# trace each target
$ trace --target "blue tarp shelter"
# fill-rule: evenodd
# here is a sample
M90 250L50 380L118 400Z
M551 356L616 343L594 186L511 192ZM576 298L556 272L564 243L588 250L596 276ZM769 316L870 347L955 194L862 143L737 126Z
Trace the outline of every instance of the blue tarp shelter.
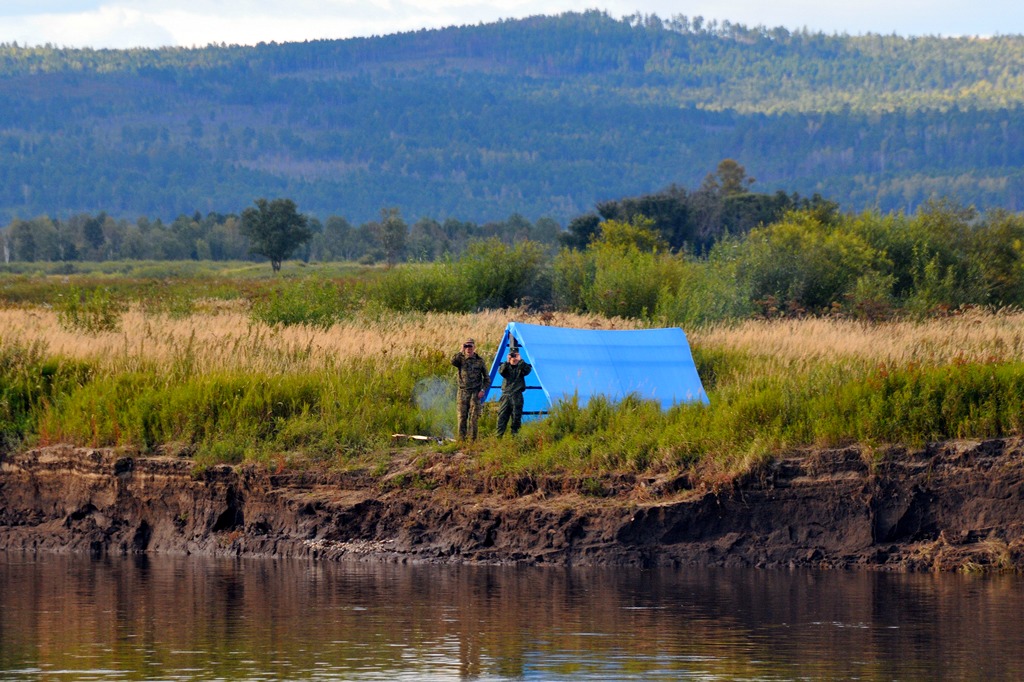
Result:
M588 330L545 326L511 322L507 326L490 370L491 383L484 401L500 398L501 379L498 369L514 339L523 359L532 365L533 371L526 377L527 389L524 394L524 419L545 415L556 401L577 396L583 406L592 396L603 395L615 401L633 393L643 399L659 401L664 409L681 402L709 402L696 368L685 333L679 328L635 330Z

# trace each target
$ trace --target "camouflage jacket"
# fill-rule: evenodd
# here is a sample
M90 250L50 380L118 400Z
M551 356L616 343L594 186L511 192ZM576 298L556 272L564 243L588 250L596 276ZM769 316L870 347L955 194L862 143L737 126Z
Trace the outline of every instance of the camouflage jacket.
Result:
M451 364L458 368L458 385L460 389L469 390L476 392L483 390L490 380L486 362L478 353L470 357L460 351L452 357Z

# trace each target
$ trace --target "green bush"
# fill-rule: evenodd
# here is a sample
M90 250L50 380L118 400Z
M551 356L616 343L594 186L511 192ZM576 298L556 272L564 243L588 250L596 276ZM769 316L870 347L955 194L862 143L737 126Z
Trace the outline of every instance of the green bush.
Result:
M393 268L370 289L370 296L389 309L397 311L438 312L469 312L475 304L472 291L456 264L447 261L439 263L406 265Z
M465 284L472 293L476 308L509 308L529 303L535 306L547 304L551 301L551 281L546 266L547 258L545 247L539 243L526 240L509 247L496 238L472 242L458 262L458 268Z
M679 261L670 257L640 251L634 247L597 246L594 252L595 262L595 278L586 296L587 310L610 317L623 317L649 319L655 312L661 287L678 282Z
M582 313L587 311L587 297L592 286L596 272L596 264L592 253L573 249L562 248L556 257L553 266L553 290L555 303L560 308Z
M84 291L75 286L70 286L66 293L60 295L55 305L59 324L67 330L92 334L119 330L122 315L125 309L125 305L113 297L109 289L99 286L89 291Z
M737 321L749 317L753 311L749 293L736 275L736 264L713 252L708 261L688 260L680 264L678 279L674 282L667 280L659 292L654 317L660 324L679 326L687 330L716 322Z
M471 242L466 251L458 260L426 264L410 264L393 268L367 291L369 297L386 308L397 311L422 312L466 312L476 309L513 307L523 305L541 306L551 302L551 278L546 265L547 258L543 245L525 240L512 248L495 239Z
M915 246L915 266L911 273L914 285L912 290L905 303L906 308L912 313L924 315L940 310L955 309L965 305L985 303L987 298L982 281L981 267L979 263L969 262L944 264L940 254L928 254Z
M784 304L792 310L814 313L830 311L834 303L841 303L854 288L858 280L864 273L886 267L885 257L860 236L845 229L841 225L820 223L811 212L789 214L784 221L751 231L746 239L736 245L736 271L741 283L748 289L754 301Z
M351 289L344 290L332 281L315 276L282 281L266 296L257 300L253 304L251 314L254 320L269 325L303 325L326 329L343 319L351 312L358 298L357 294Z
M631 222L609 220L602 224L600 236L592 241L584 252L564 249L557 256L553 271L553 290L559 303L574 311L599 313L607 316L653 319L662 289L666 287L675 290L685 266L683 260L668 253L666 245L651 227L651 220L636 215Z

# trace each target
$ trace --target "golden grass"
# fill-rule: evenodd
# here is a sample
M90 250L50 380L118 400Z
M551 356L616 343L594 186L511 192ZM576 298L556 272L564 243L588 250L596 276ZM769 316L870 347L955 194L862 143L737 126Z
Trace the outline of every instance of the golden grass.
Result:
M336 361L357 358L373 360L413 354L429 348L453 353L468 335L477 339L483 353L493 353L506 323L512 321L582 328L635 328L635 322L566 313L532 315L510 310L488 311L474 314L398 313L371 318L356 317L325 330L300 326L272 327L252 321L242 305L220 305L181 319L149 314L136 307L124 314L120 331L89 335L61 328L52 309L27 307L0 309L0 336L9 341L44 342L51 353L69 357L118 363L128 359L165 363L179 358L182 352L189 352L200 369L231 369L278 370L323 368ZM688 335L695 346L737 351L756 357L767 357L789 365L847 358L872 362L939 364L954 362L1024 361L1024 313L989 313L977 311L960 316L917 322L908 321L874 324L832 319L812 319L781 321L754 321L695 330Z
M979 310L952 317L917 322L909 321L869 324L847 320L817 318L792 321L749 321L736 325L718 326L696 331L688 335L695 346L737 351L759 358L770 358L781 364L795 366L829 360L833 361L845 359L880 363L936 365L960 362L991 362L1024 361L1024 313L1016 312L991 313Z
M88 335L60 327L56 313L46 308L0 308L0 340L26 343L43 342L50 354L96 362L112 369L129 369L143 362L163 366L187 359L195 371L240 370L275 373L279 372L328 370L339 362L357 359L385 363L396 357L406 357L429 350L453 354L468 336L477 340L481 352L490 359L508 321L586 328L636 328L635 322L572 314L529 315L515 310L488 311L474 314L397 313L371 318L356 317L325 330L306 326L272 327L253 321L242 305L217 305L182 319L148 314L136 306L123 315L119 331Z
M473 314L439 313L398 313L349 319L326 330L304 326L272 327L253 321L242 302L198 306L196 313L183 319L148 313L137 305L123 315L119 331L89 335L61 328L52 309L41 307L0 308L0 340L26 343L43 342L50 354L92 361L120 370L148 362L160 366L180 361L186 356L197 372L231 369L267 372L326 370L340 362L359 358L378 363L427 351L454 352L468 335L477 340L481 351L490 360L507 322L513 321L581 328L636 328L638 322L566 313L534 315L515 310L493 310ZM739 352L777 366L794 367L847 360L862 362L935 365L960 362L1024 361L1024 313L973 311L959 316L918 322L906 321L872 324L833 319L753 321L694 330L688 334L694 347Z

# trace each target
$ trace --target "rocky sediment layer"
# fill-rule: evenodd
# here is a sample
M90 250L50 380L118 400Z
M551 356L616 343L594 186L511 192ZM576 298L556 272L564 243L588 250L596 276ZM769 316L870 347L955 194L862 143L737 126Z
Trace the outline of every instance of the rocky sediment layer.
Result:
M0 456L0 548L9 551L76 551L98 553L159 553L428 562L581 565L682 565L852 567L892 570L1019 570L1024 568L1024 443L1014 440L942 443L919 451L892 451L870 458L859 448L820 451L782 459L716 490L693 485L688 478L662 479L471 481L461 475L463 457L409 450L405 468L382 478L358 473L270 472L254 466L198 468L185 458L132 456L114 451L55 446Z

